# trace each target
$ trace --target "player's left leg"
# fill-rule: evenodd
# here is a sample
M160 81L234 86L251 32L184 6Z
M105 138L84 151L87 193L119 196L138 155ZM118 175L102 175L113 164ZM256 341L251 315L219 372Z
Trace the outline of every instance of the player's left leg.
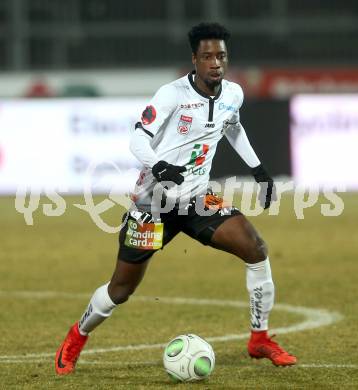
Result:
M292 365L296 363L297 359L285 351L267 335L268 325L268 318L274 302L274 289L267 247L265 243L251 223L242 215L236 215L227 219L215 229L211 238L211 245L216 248L220 249L233 254L245 261L246 265L246 278L250 301L251 329L251 337L248 344L248 351L251 356L257 358L269 358L275 365L279 366Z
M248 346L250 356L258 358L267 357L276 365L291 365L296 363L296 358L285 351L269 338L267 333L269 315L274 303L274 284L272 278L267 246L254 227L237 209L231 209L232 215L221 210L210 216L201 216L194 213L188 218L188 223L183 231L192 237L205 244L232 254L242 259L246 264L246 279L250 302L251 330L251 337Z

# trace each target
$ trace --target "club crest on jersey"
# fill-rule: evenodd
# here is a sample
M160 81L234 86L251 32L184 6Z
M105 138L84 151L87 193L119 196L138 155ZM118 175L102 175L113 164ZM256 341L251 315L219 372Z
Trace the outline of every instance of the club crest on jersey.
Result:
M151 105L146 107L142 114L141 120L144 125L148 125L152 123L156 118L156 112L155 108Z
M192 117L184 115L181 115L178 125L178 129L177 127L179 133L184 135L188 133L191 127L192 121Z

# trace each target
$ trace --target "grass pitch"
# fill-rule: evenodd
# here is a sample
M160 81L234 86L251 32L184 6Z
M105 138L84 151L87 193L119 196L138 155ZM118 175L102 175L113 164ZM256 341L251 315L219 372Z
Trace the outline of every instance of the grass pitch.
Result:
M276 288L276 302L341 313L343 319L328 326L278 335L277 339L287 349L298 356L299 365L288 368L277 368L267 361L253 361L246 354L246 339L212 342L216 355L216 368L208 381L192 384L173 385L162 368L160 347L142 348L137 346L165 343L178 334L192 332L206 338L248 333L248 309L210 304L168 303L164 298L182 298L248 302L245 284L244 264L230 255L203 246L182 234L153 258L144 280L133 298L114 312L113 316L93 333L80 360L75 374L64 377L55 376L53 359L55 352L71 324L79 319L93 290L108 280L114 267L117 248L117 235L105 233L97 228L86 213L71 205L84 202L81 198L66 198L67 210L61 217L46 217L40 209L34 213L34 226L27 226L22 215L15 210L13 198L0 198L0 303L0 389L7 389L224 389L253 388L257 389L312 388L327 389L358 388L358 360L356 334L357 315L358 233L358 194L344 194L345 210L340 217L322 217L319 204L305 211L305 220L296 220L293 208L293 199L288 196L284 198L279 216L262 215L251 219L269 245L271 261ZM272 328L295 326L305 320L301 314L274 308L270 322ZM106 223L119 224L122 209L114 207L104 215ZM50 203L45 197L41 203ZM130 345L135 348L121 348Z

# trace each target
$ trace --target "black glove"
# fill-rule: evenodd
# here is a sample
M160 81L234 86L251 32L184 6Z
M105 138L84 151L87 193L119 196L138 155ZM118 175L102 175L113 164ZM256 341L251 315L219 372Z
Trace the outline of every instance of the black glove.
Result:
M269 175L261 164L256 167L251 169L252 174L254 177L256 182L260 184L260 189L259 200L262 207L266 209L270 207L271 202L277 200L276 189L273 180Z
M165 181L171 181L179 185L184 181L184 176L180 174L185 171L187 169L183 166L178 166L170 164L165 161L161 160L152 167L152 172L154 176L157 180L158 182Z

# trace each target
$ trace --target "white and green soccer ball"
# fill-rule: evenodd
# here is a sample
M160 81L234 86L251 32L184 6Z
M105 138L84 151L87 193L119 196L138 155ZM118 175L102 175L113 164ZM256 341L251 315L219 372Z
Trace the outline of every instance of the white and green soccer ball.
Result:
M207 378L213 370L215 365L215 354L210 344L200 337L194 334L189 334L185 335L179 335L170 341L165 348L163 358L164 368L174 382L181 382L201 380Z

